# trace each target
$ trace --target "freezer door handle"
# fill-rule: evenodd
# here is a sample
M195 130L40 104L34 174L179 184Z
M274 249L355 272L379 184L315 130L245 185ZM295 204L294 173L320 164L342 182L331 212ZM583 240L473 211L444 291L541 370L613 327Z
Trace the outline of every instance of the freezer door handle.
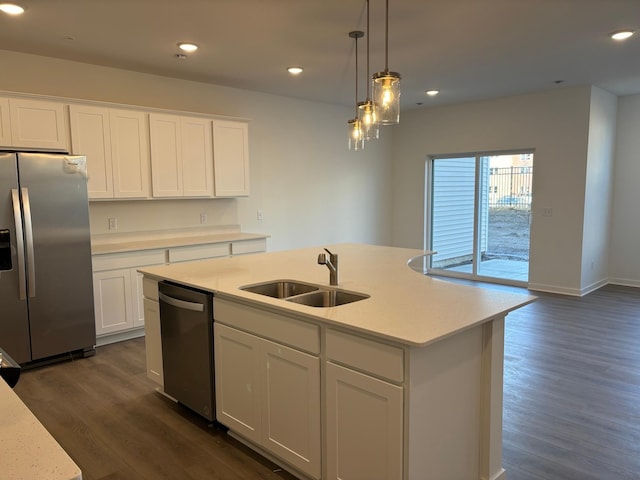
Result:
M29 297L35 297L35 268L34 249L33 234L29 195L28 189L23 187L21 191L25 225L25 236L27 252L27 271L28 293Z
M26 284L25 267L24 246L22 222L19 193L17 189L11 189L15 228L15 233L17 245L18 268L19 286L19 296L20 300L26 300Z
M205 307L203 304L195 302L190 302L174 298L162 293L159 293L159 299L163 302L169 305L179 308L194 311L203 312Z

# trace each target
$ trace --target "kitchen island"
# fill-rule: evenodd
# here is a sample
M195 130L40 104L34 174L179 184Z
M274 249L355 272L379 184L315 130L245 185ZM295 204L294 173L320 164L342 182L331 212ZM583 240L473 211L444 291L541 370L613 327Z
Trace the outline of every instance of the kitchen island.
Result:
M194 262L140 269L149 283L166 280L214 293L216 420L230 428L230 432L301 478L344 479L496 480L506 478L502 465L502 398L504 318L511 311L536 299L531 296L456 284L418 274L407 266L408 260L424 251L356 244L340 244L327 247L339 256L339 289L365 294L369 298L334 307L315 307L246 291L239 288L275 280L294 280L329 288L329 270L315 261L322 247Z

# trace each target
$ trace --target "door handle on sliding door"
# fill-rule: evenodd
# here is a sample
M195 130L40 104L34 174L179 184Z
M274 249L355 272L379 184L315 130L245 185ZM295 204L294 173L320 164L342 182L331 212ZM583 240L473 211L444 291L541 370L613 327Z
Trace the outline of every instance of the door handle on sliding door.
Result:
M21 188L22 203L24 215L25 235L27 255L27 271L28 293L29 297L35 297L35 267L34 250L33 233L31 215L30 202L28 188Z
M20 300L26 300L26 281L25 268L24 245L22 222L19 193L17 189L11 189L15 228L15 232L17 247L18 266L19 288L19 296Z

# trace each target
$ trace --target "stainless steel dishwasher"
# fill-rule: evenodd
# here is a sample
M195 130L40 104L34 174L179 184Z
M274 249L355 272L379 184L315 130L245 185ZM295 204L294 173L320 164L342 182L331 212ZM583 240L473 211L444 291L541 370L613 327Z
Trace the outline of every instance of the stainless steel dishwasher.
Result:
M179 402L211 421L215 420L214 371L213 364L213 295L209 292L192 289L165 281L159 283L159 297L164 380L164 391Z

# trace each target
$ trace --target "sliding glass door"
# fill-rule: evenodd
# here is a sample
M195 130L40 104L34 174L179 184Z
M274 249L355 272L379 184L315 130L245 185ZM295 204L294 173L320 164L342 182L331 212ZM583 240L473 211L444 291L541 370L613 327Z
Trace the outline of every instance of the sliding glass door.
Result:
M529 242L531 207L531 185L533 170L533 152L523 152L514 154L476 155L437 157L430 158L428 165L426 238L429 249L439 252L431 257L430 271L434 273L468 278L500 281L504 283L520 284L528 282Z

